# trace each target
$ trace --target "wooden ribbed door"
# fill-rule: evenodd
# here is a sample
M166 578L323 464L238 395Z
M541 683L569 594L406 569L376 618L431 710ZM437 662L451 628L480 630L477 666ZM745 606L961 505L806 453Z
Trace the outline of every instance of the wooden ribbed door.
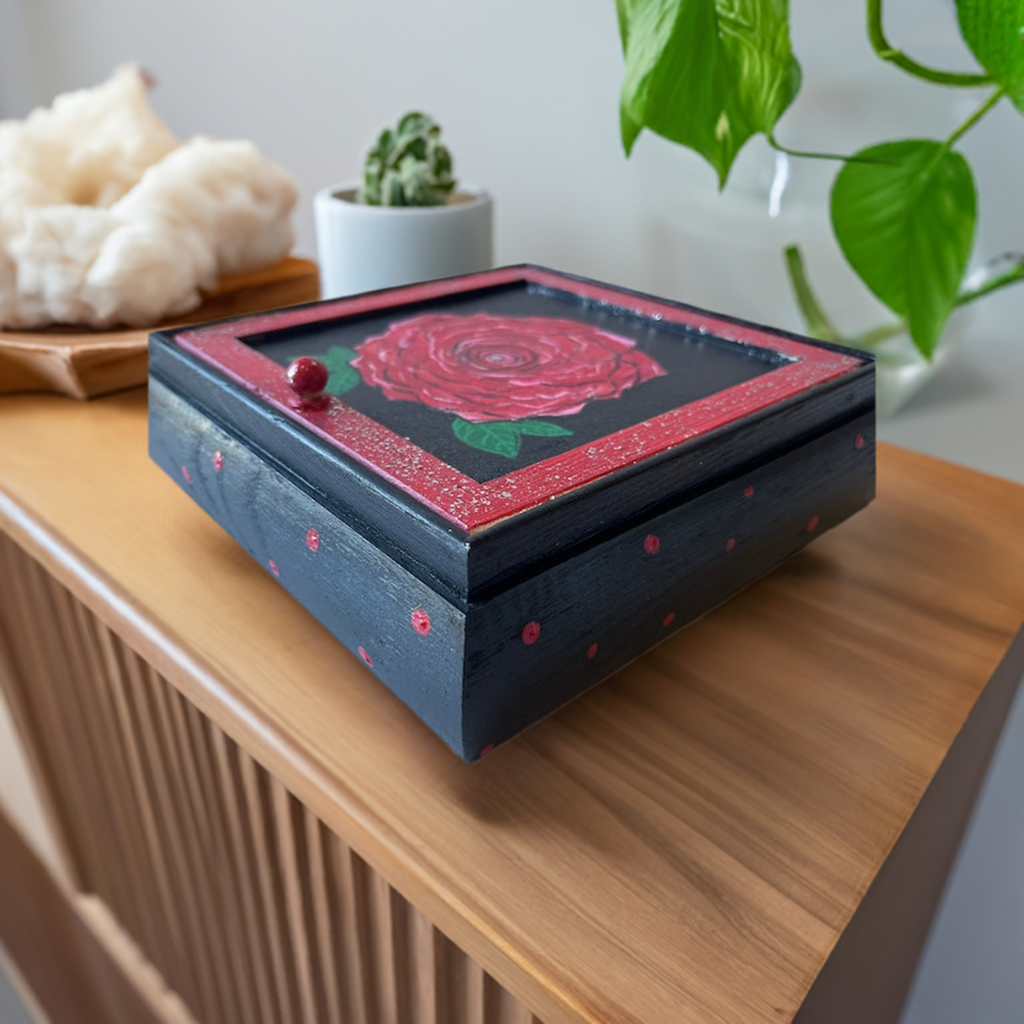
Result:
M0 533L0 678L42 785L77 890L101 899L201 1024L536 1024L536 1018L405 899L325 825L8 537Z

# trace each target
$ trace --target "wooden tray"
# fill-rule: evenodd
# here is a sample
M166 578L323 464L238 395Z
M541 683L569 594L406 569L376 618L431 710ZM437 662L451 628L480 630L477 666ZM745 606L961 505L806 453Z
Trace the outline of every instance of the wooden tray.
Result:
M319 284L316 263L289 256L277 264L253 272L225 277L200 306L181 318L156 324L151 328L123 328L105 331L71 326L50 328L45 330L0 331L0 394L33 391L50 391L85 399L147 382L147 347L150 330L226 318L319 299Z

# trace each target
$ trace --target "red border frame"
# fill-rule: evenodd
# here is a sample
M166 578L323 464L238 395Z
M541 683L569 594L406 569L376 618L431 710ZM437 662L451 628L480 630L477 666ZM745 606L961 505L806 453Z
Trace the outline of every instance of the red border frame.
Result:
M699 312L533 267L512 267L246 317L237 321L175 332L175 342L347 455L355 459L467 532L489 525L680 444L769 407L863 365L864 360ZM520 281L569 292L593 301L614 305L645 317L684 324L722 339L769 350L790 357L793 361L743 383L662 414L565 453L486 482L478 482L337 399L322 411L296 409L284 368L242 341L245 337L348 315L355 315Z

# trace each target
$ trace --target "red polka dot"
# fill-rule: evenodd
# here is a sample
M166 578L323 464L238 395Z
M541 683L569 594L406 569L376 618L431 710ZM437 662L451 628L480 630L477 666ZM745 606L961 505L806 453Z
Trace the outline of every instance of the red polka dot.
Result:
M481 757L491 752L495 748L495 744L492 743L485 746L480 752Z
M663 626L666 627L670 626L676 618L676 614L674 612L670 612L663 618L662 623Z
M587 658L591 660L596 656L598 650L598 646L596 642L590 645L587 651Z
M541 626L539 622L531 621L525 625L522 631L521 636L523 643L527 645L531 645L537 641L541 632Z
M643 546L646 553L650 555L655 555L659 552L661 544L660 540L655 534L648 534L643 541Z
M190 485L194 482L191 474L187 467L183 465L181 468L181 472L184 479L186 483Z
M362 646L358 646L358 652L363 661L370 667L373 667L373 661L369 654Z
M423 636L429 634L431 627L431 621L429 615L421 609L415 609L411 615L411 624L416 633Z
M735 548L737 543L735 539L730 537L727 541L725 546L727 552L732 552Z
M855 449L862 449L864 445L865 441L863 434L857 434L854 441L854 445Z
M754 495L755 491L754 487L752 485L748 485L745 489L743 493L745 498L750 498Z
M213 463L214 467L218 472L222 470L224 463L224 457L222 452L218 450L213 454Z
M813 532L818 526L820 522L819 517L815 515L811 517L808 521L806 525L807 532Z
M310 528L307 532L306 537L306 545L311 552L317 552L319 548L320 538L318 531L314 528Z
M280 577L280 571L278 566L273 559L268 559L268 565L271 571L276 577Z

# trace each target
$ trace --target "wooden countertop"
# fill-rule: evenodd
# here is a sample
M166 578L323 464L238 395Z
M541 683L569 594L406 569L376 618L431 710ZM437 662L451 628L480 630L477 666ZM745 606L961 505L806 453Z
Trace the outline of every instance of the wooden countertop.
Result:
M1024 617L1024 487L894 449L881 447L878 502L774 573L596 689L472 767L460 761L146 458L145 392L137 389L84 404L54 397L25 396L0 399L0 524L209 716L273 773L482 966L545 1020L657 1024L790 1021Z

